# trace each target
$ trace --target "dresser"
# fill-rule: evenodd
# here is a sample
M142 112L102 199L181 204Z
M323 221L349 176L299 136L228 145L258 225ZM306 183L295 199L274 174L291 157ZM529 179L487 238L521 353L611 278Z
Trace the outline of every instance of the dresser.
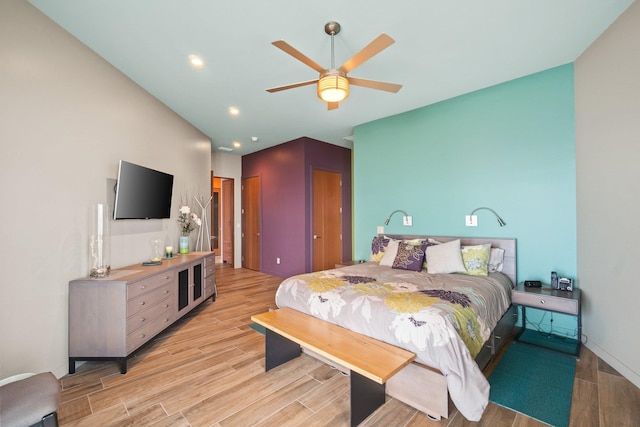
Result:
M209 251L178 255L170 259L164 259L160 265L146 266L139 264L112 270L110 276L104 279L82 278L69 282L69 373L75 373L75 361L94 360L114 360L119 362L121 373L127 373L127 357L144 344L208 298L215 300L217 293L215 282L215 255Z

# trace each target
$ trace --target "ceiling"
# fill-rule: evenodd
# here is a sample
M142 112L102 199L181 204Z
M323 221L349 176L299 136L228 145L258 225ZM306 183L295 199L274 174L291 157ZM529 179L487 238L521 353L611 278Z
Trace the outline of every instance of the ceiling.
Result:
M410 110L513 79L574 61L634 1L630 0L402 0L395 2L376 0L237 0L30 0L31 3L138 84L211 138L213 152L222 147L233 148L232 154L243 155L304 136L346 147L352 147L350 139L354 126ZM388 34L397 42L351 72L350 76L401 84L403 88L396 94L352 86L350 95L336 110L328 111L326 104L317 98L315 84L270 94L264 89L318 78L317 72L273 46L271 42L282 39L316 62L330 68L331 39L323 30L328 21L338 21L343 29L335 37L335 66L340 65L382 33ZM199 55L204 61L204 67L194 68L188 62L188 55ZM229 107L238 107L238 116L229 115Z

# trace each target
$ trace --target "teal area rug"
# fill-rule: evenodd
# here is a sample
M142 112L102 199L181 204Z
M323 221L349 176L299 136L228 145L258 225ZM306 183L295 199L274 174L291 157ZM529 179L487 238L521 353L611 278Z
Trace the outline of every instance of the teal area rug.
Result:
M556 427L563 427L568 426L576 364L573 357L524 344L512 342L507 349L489 378L489 382L491 386L489 400L498 405L508 408Z
M249 326L250 328L263 335L265 335L265 328L262 326L255 323L251 323Z

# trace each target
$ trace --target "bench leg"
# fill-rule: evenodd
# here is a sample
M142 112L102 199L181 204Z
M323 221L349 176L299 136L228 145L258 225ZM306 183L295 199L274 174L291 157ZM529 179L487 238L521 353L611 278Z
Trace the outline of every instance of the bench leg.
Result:
M385 384L380 384L351 370L350 377L351 421L351 427L356 426L362 422L378 408L385 403Z
M266 328L265 343L265 372L295 358L300 356L301 352L301 348L300 345Z

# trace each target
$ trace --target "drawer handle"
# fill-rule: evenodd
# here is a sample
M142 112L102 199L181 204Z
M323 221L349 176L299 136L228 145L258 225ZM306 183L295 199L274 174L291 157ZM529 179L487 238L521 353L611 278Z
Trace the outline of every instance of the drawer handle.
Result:
M169 322L171 320L167 318L166 317L165 322Z
M168 308L170 306L167 304L165 304L165 308Z
M145 287L146 286L142 285L141 284L140 289L145 289Z
M146 320L143 316L141 319L140 317L140 322L145 322Z
M541 304L545 304L545 300L543 299L541 299L540 302Z
M167 290L165 290L164 293L167 294L170 292Z
M147 303L144 301L143 301L139 304L142 306L143 306Z
M142 334L141 333L140 338L144 339L146 336L146 334Z

